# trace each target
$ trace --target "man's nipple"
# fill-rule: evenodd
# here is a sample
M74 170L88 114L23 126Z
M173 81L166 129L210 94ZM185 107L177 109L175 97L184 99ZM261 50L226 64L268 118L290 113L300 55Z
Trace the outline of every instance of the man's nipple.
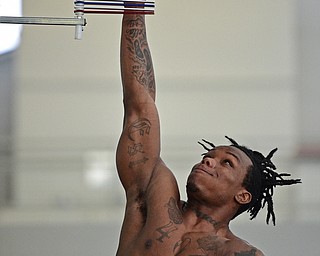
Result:
M152 246L152 240L150 239L146 241L145 244L145 249L150 249Z

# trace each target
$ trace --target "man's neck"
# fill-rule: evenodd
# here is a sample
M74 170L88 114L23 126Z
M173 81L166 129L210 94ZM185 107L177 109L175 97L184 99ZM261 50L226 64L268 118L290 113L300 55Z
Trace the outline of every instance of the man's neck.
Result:
M209 209L200 205L195 205L191 203L187 202L183 205L183 209L184 214L188 220L187 221L186 223L189 223L190 226L193 226L192 230L200 229L201 231L208 232L212 232L217 233L226 234L230 232L229 227L230 218L217 217L214 217L218 215L214 214L214 209Z

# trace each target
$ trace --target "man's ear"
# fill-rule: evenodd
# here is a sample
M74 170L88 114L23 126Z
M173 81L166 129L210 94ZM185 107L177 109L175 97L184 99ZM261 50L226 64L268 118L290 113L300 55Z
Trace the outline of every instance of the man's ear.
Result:
M251 202L252 198L252 197L251 193L246 190L247 189L243 189L241 190L236 194L235 199L238 203L244 205L242 204L247 204Z

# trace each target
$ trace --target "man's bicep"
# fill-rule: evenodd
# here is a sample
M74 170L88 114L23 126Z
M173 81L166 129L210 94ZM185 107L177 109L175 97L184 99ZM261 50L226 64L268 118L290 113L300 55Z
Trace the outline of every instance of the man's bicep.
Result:
M125 189L128 189L133 186L140 190L146 188L156 164L159 160L160 146L160 136L158 116L155 107L149 107L148 112L141 114L132 114L126 116L123 129L118 146L116 158L119 176Z

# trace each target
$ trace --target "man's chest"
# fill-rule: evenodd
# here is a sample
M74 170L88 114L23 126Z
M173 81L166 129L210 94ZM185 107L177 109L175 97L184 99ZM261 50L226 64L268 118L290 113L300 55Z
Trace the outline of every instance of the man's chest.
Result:
M164 225L154 228L153 232L146 232L140 236L134 245L135 249L139 251L140 255L162 255L167 256L171 255L178 256L199 256L234 255L232 252L232 242L227 239L219 237L213 234L200 232L184 232L170 222L169 222Z

